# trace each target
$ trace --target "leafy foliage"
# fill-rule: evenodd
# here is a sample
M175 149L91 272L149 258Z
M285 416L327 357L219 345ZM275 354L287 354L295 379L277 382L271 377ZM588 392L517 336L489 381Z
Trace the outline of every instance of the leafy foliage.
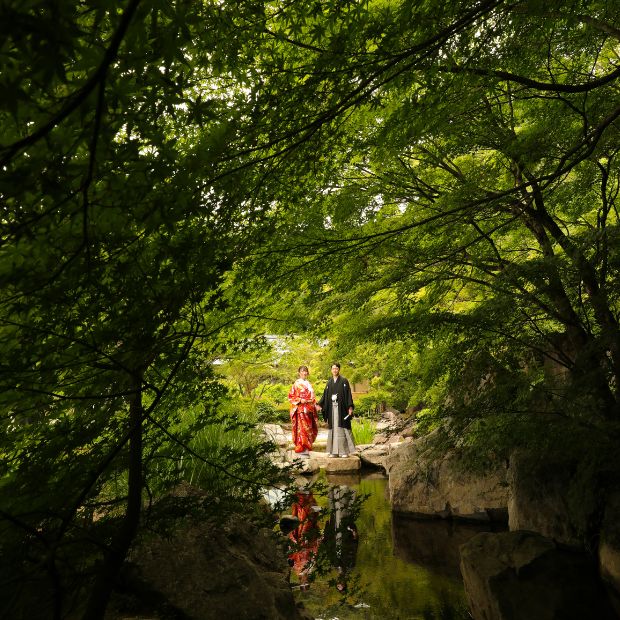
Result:
M333 357L353 362L351 379L374 376L377 392L400 393L405 404L424 405L427 428L441 427L448 442L479 454L502 453L537 436L548 441L550 420L561 419L565 436L609 449L618 433L620 358L618 259L618 17L611 2L443 2L398 1L285 3L158 2L91 0L42 3L7 0L0 5L0 222L0 340L2 344L0 468L2 495L0 538L11 572L2 572L3 588L18 595L27 583L41 591L38 614L61 618L68 608L89 618L102 617L111 585L141 524L142 507L149 493L163 494L178 481L195 431L215 419L223 393L212 366L240 351L260 362L256 336L309 331L317 343L329 339L329 348L285 353L276 373L266 361L245 394L294 379L299 363L309 363L317 380ZM220 450L214 471L251 462L249 444L235 454ZM236 498L256 498L257 478L234 484ZM6 614L16 600L2 596Z
M225 299L225 272L258 235L259 212L246 202L241 183L215 164L238 107L247 98L228 61L251 28L239 24L261 7L229 13L207 3L145 4L132 0L123 5L98 1L62 3L3 2L0 8L2 89L7 95L0 104L0 193L3 232L0 250L2 371L1 514L3 614L61 618L69 608L90 618L102 617L112 584L140 524L144 502L168 492L182 477L176 460L189 449L189 439L204 418L188 419L182 412L201 408L211 417L223 392L210 365L232 336L223 332L237 317ZM259 477L241 482L226 469L229 461L217 455L218 476L234 482L237 497L256 498ZM39 593L36 609L25 608L32 588Z
M376 424L371 420L367 418L355 418L352 422L352 432L354 439L356 445L372 443L376 430Z
M585 432L594 445L610 432L617 437L620 336L618 328L618 275L613 244L619 223L616 202L620 180L617 153L617 18L605 3L564 3L542 10L537 4L449 3L438 13L433 6L402 2L397 7L374 3L344 11L346 17L329 31L311 26L294 32L294 46L270 47L270 52L307 77L295 93L297 128L319 125L324 133L303 151L307 166L320 153L324 161L317 181L297 174L304 187L304 197L283 198L277 241L261 255L255 273L281 271L285 289L297 288L296 295L285 299L314 318L314 328L357 362L372 341L400 371L410 405L427 404L425 419L432 427L443 421L452 445L505 450L534 436L555 417L566 420L568 434ZM273 90L290 76L280 73L269 76ZM336 34L347 43L334 55L331 48Z

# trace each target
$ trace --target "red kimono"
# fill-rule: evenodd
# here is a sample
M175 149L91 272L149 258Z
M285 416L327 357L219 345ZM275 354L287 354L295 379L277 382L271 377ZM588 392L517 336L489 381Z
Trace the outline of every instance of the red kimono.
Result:
M290 416L292 424L292 436L295 447L295 452L300 453L312 449L312 445L318 434L317 414L315 405L316 401L314 391L309 381L302 379L297 379L293 384L289 393L288 398L290 405ZM302 399L307 402L301 403Z

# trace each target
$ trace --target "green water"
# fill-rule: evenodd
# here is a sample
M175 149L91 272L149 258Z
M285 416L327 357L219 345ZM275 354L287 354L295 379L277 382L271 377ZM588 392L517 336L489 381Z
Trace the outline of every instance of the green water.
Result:
M315 573L309 590L296 592L296 597L315 618L325 620L370 619L469 620L458 564L458 545L479 530L468 526L463 529L447 522L415 521L393 517L386 493L387 479L376 475L370 477L340 476L336 479L326 479L329 484L344 484L368 496L356 521L359 536L354 567L349 572L349 586L345 596L335 588L335 569L323 574ZM317 504L325 507L328 499L316 495Z

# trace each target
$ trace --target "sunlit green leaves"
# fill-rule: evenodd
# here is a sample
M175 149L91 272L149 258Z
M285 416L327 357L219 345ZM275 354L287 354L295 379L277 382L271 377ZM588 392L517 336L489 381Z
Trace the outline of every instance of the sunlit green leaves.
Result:
M606 3L590 3L587 8L561 3L552 11L535 2L509 8L482 3L474 8L454 1L437 12L434 3L371 3L341 19L328 3L323 14L291 11L275 20L272 31L290 26L293 40L271 41L264 82L256 95L272 125L264 123L269 138L283 154L280 169L288 181L277 203L281 208L272 245L257 257L270 277L281 274L275 290L297 288L298 308L290 311L291 318L306 309L322 332L347 349L370 340L398 342L407 336L420 351L415 367L433 366L415 394L422 401L426 390L437 414L460 388L472 404L471 383L486 372L502 375L495 396L479 395L490 408L512 400L524 408L541 404L565 410L571 404L558 391L545 393L540 367L559 358L573 369L581 390L593 377L578 379L583 357L604 375L602 391L614 390L613 373L601 352L603 330L618 346L618 283L607 269L614 260L608 241L618 223L615 208L619 171L613 146L618 130L604 121L617 114L617 80L590 88L591 80L614 72L617 19ZM566 343L572 339L582 342L579 355ZM309 282L317 295L309 299L302 287ZM312 242L295 234L302 230L311 232ZM444 407L443 413L458 414L458 407ZM604 288L604 302L592 292ZM304 128L317 126L321 129L304 135ZM296 160L285 148L295 144ZM310 174L315 161L321 177ZM442 351L436 366L432 351ZM270 74L269 65L283 70ZM532 374L522 373L525 362Z

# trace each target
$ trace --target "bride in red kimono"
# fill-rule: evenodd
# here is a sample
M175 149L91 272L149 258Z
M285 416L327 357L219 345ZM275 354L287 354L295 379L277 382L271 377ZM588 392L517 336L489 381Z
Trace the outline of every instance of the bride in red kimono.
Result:
M293 384L288 395L288 399L290 403L290 416L292 424L292 435L295 451L299 456L308 457L318 433L316 402L314 391L312 386L308 380L309 371L307 366L300 366L298 370L299 377Z

